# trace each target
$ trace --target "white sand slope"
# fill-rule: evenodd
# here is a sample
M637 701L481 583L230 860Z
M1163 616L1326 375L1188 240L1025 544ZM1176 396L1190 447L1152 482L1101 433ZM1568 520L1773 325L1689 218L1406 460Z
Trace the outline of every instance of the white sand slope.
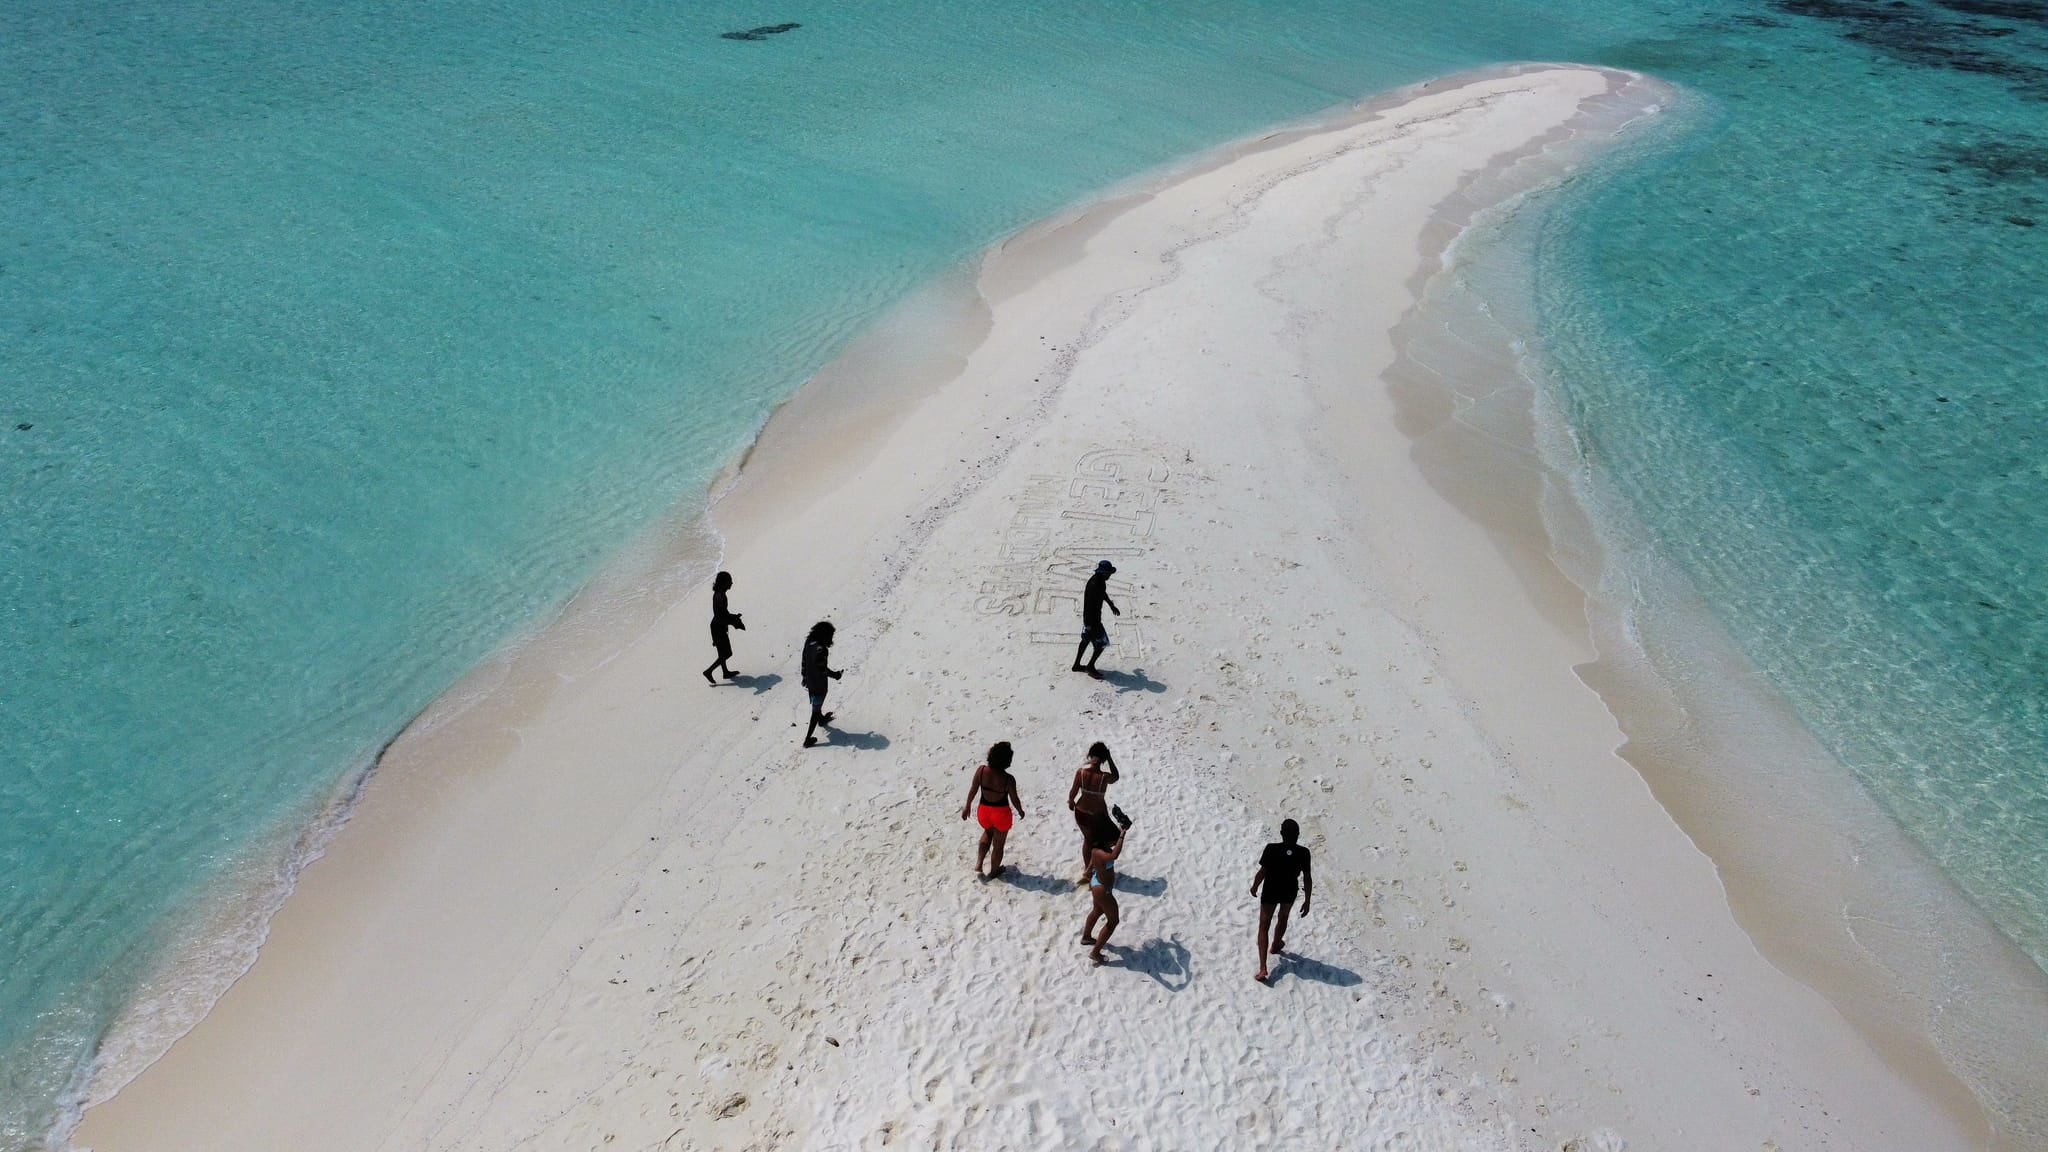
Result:
M1730 917L1714 873L1618 757L1614 722L1571 672L1588 642L1533 599L1491 537L1436 498L1410 461L1378 378L1394 355L1389 337L1479 189L1519 156L1551 162L1656 98L1643 80L1589 69L1531 67L1410 92L1342 120L1276 136L1018 238L983 266L962 356L909 411L850 415L808 395L779 420L714 518L728 536L740 669L782 679L706 688L703 589L603 661L551 656L547 639L481 673L394 751L353 823L305 877L255 968L170 1055L86 1118L79 1144L100 1149L919 1148L1951 1148L1978 1142L1980 1120L1892 1069L1820 997L1767 965ZM1062 802L1083 749L1108 742L1127 775L1110 796L1137 820L1119 872L1124 920L1102 969L1084 961L1078 836ZM1316 857L1316 907L1295 925L1272 987L1254 984L1252 867L1282 816L1298 817ZM971 770L995 739L1013 741L1026 817L1010 839L1011 876L983 884L971 874L976 828L958 817ZM835 739L802 751L795 651L814 618L838 624ZM1119 564L1106 682L1070 673L1081 578L1104 556Z

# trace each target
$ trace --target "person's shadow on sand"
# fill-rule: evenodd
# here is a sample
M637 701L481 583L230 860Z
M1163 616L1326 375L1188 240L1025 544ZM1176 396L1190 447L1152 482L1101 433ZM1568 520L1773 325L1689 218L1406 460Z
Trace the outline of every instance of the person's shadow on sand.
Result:
M1137 877L1124 873L1117 873L1115 886L1117 894L1127 894L1148 897L1158 897L1165 893L1168 883L1164 877L1150 878Z
M997 880L1026 891L1048 894L1060 894L1072 892L1077 886L1071 879L1046 875L1038 875L1021 872L1013 864L1006 864Z
M1165 692L1167 687L1164 683L1148 678L1142 667L1129 671L1103 670L1103 681L1115 687L1119 693L1142 691L1156 694Z
M879 750L888 748L891 742L886 736L875 732L849 732L834 728L827 728L825 737L820 743L827 747L848 747L861 750Z
M1153 938L1133 948L1112 944L1105 949L1116 957L1116 965L1144 973L1170 992L1184 991L1192 981L1191 952L1176 936L1171 938Z
M1271 968L1268 986L1275 986L1288 976L1338 987L1355 987L1363 982L1362 977L1354 971L1294 954L1275 953L1275 962Z
M757 696L769 691L784 680L780 674L769 673L767 674L744 674L733 677L726 682L738 687L752 691Z

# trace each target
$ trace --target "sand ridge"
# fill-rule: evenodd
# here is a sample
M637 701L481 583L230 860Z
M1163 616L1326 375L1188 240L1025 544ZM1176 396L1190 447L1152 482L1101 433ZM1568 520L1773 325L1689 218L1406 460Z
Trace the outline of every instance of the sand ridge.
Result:
M1616 757L1613 722L1569 671L1585 647L1533 604L1482 532L1428 493L1376 387L1439 206L1494 164L1567 137L1583 110L1638 82L1600 69L1531 66L1425 87L1313 129L1280 133L1089 217L1079 259L1039 267L1021 288L997 252L982 274L1001 283L986 334L951 381L886 428L825 486L806 486L767 443L713 517L727 536L742 683L707 689L701 589L603 666L557 676L532 649L490 677L520 698L420 732L280 917L262 960L183 1044L87 1121L80 1143L98 1148L1016 1148L1964 1147L1968 1132L1891 1072L1819 998L1765 964L1727 914L1713 871ZM1106 740L1128 776L1110 796L1137 819L1120 872L1124 919L1103 969L1082 959L1078 837L1062 803L1082 749ZM1489 729L1442 662L1413 597L1442 580L1498 588L1497 612L1472 621L1533 686L1530 724ZM1253 983L1251 871L1282 815L1298 818L1317 857L1317 896L1270 988ZM1010 739L1027 816L1010 839L1011 877L973 878L975 827L957 812L983 748ZM802 750L795 650L815 618L836 622L840 731L821 749ZM1105 682L1070 673L1081 576L1104 556L1120 565Z

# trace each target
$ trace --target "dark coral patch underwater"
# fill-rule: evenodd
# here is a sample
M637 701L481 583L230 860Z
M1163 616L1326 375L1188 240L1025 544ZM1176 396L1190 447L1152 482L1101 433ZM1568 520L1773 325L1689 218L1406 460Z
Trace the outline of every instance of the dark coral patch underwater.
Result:
M2007 50L2015 29L1980 23L1979 16L2048 25L2048 0L1936 0L1936 7L1924 7L1902 0L1773 0L1772 7L1787 14L1830 21L1845 27L1844 38L1872 47L1899 62L2003 79L2028 98L2048 100L2048 67L2026 57L2041 55L2040 50L2017 45Z
M791 22L757 27L745 30L722 33L720 37L731 40L750 41L762 40L800 28L800 24Z

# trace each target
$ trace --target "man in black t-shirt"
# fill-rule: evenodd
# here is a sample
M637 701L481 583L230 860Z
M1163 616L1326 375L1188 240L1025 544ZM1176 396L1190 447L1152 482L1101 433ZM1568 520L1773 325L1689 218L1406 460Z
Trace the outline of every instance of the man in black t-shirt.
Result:
M1085 673L1099 680L1105 678L1095 666L1103 651L1109 645L1109 638L1100 614L1105 604L1113 614L1120 616L1120 610L1109 597L1107 587L1110 577L1116 570L1109 560L1101 560L1084 587L1082 614L1084 628L1071 670ZM1085 665L1081 661L1092 645L1094 652Z
M1281 826L1281 843L1268 843L1263 852L1251 888L1252 894L1260 896L1261 903L1257 938L1259 963L1256 979L1262 983L1268 980L1268 954L1279 954L1284 947L1284 936L1299 882L1302 916L1309 914L1313 887L1309 850L1298 845L1299 827L1294 819L1285 819ZM1271 931L1271 945L1268 949L1269 927Z

